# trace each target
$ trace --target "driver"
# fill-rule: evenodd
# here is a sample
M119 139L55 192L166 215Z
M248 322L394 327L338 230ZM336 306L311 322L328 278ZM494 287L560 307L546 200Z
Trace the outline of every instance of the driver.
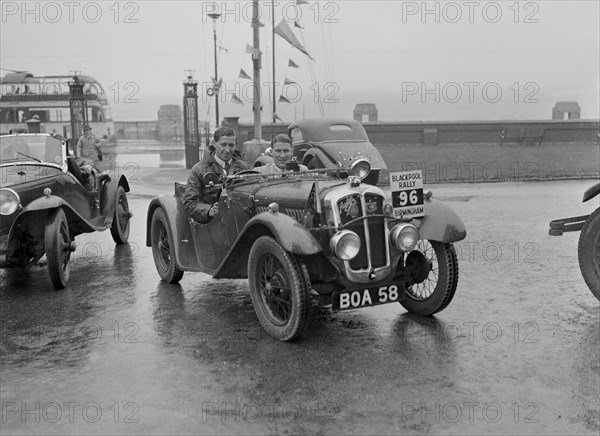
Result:
M256 168L263 176L276 178L277 177L281 177L286 171L286 166L292 162L296 162L292 158L292 140L287 134L279 134L273 137L271 150L273 161L264 165ZM298 165L298 168L293 171L308 171L307 167L303 165Z
M214 152L204 160L195 164L191 170L182 199L187 214L196 221L203 223L209 222L218 212L218 199L220 191L220 186L206 186L202 178L209 173L214 173L218 175L228 175L249 169L248 165L235 157L236 145L235 131L231 127L221 126L214 133Z

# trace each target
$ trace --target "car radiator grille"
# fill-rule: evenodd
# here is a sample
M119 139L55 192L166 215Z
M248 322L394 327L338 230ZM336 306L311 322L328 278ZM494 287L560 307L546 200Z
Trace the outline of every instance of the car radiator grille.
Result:
M387 265L387 257L385 227L385 220L381 217L367 217L373 214L383 214L383 206L384 200L382 196L366 193L364 197L359 194L354 194L340 199L337 204L340 217L341 224L344 225L357 218L367 216L366 220L356 221L346 226L345 228L354 232L359 236L362 242L360 250L357 256L350 261L350 266L352 270L364 270L369 268L369 263L367 245L367 239L369 244L371 259L371 268L377 268Z

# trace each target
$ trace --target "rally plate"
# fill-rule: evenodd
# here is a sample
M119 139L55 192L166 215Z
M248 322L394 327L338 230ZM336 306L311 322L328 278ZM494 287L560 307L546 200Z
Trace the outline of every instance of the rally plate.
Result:
M378 286L364 289L334 293L332 296L332 310L337 311L353 309L403 301L405 296L402 286L395 284L390 284L383 286Z

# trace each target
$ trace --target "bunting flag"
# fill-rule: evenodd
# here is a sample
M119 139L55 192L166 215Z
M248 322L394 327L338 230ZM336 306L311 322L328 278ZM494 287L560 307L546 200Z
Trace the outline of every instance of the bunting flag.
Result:
M297 21L296 23L295 21L294 26L298 28L303 29L303 28Z
M292 59L289 59L288 66L289 67L295 68L299 68L299 64L298 66Z
M251 79L251 77L242 69L240 69L240 72L238 77L244 79Z
M216 89L220 89L220 88L222 84L222 79L223 78L219 79L218 84L213 76L211 79L213 83L214 87L218 88Z
M285 40L294 47L298 49L312 60L314 60L307 51L302 45L296 37L292 30L283 18L282 21L275 27L274 32Z
M259 21L254 21L254 19L251 23L251 28L257 27L261 28L259 27L264 27L264 24Z
M297 83L291 80L286 77L284 80L284 85L296 84Z
M243 101L234 93L231 98L230 101L231 103L243 105Z
M278 102L291 103L287 98L282 95L280 95Z
M283 124L283 120L276 114L278 113L274 113L273 116L274 119L277 120L281 121Z
M254 53L254 48L248 44L246 46L245 53L250 54Z

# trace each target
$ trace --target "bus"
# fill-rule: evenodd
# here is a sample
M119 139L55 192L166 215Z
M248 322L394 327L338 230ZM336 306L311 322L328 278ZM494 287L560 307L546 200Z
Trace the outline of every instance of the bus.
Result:
M69 95L69 82L73 80L73 75L35 76L28 72L11 72L0 78L0 132L6 132L16 128L27 128L26 121L33 118L36 114L40 122L41 132L50 133L55 133L71 138ZM111 140L116 138L113 119L104 90L98 81L92 77L83 75L78 75L79 82L83 82L87 109L87 121L97 136Z

